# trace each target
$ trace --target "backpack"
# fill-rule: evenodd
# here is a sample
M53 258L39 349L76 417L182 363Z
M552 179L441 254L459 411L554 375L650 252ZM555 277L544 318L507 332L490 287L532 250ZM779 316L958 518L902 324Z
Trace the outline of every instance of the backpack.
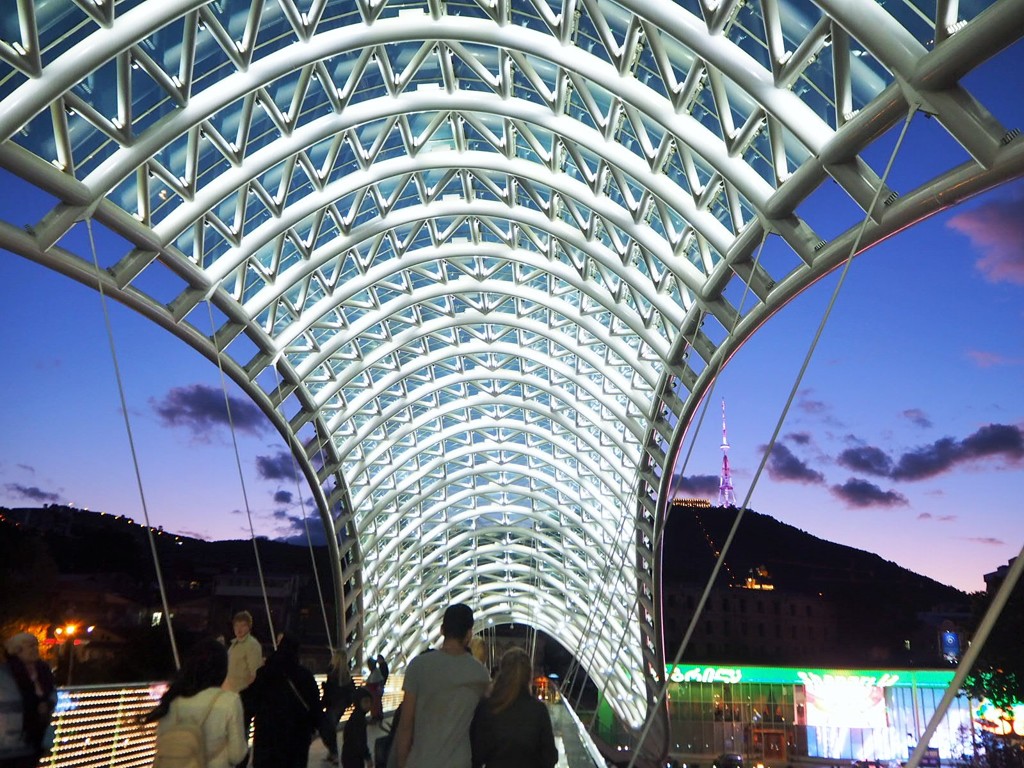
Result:
M203 726L217 700L221 697L219 691L213 698L203 717L199 721L181 719L158 732L156 740L156 751L153 768L207 768L207 758Z

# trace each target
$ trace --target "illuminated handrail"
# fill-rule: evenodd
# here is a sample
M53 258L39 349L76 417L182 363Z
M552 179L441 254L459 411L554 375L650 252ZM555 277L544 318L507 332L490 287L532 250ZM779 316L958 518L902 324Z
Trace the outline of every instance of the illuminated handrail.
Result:
M156 723L141 724L141 717L156 705L166 689L166 682L124 684L120 687L102 686L79 686L59 689L55 715L56 737L53 751L39 763L42 768L148 768L154 759ZM401 700L402 675L390 675L383 699L383 711L393 711ZM316 675L316 681L322 686L326 675ZM355 677L357 685L362 683L362 677Z
M608 764L579 717L562 696L558 695L548 702L548 706L556 738L560 743L560 751L564 751L564 763L560 761L559 765L566 765L570 768L603 768Z

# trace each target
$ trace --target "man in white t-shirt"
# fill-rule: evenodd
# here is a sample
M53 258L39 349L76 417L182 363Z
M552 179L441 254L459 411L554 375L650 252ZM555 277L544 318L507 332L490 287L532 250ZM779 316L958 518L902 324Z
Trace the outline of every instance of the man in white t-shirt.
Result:
M395 744L399 768L470 768L472 762L469 729L477 704L485 693L490 682L489 671L466 650L473 631L474 615L470 606L459 603L450 605L445 611L442 623L443 642L438 650L420 655L411 661L407 669L403 686L404 696Z

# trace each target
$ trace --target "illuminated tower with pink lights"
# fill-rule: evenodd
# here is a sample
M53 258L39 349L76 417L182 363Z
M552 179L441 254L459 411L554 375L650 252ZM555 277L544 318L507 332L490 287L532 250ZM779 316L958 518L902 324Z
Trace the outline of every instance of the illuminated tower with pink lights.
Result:
M732 483L731 473L728 455L729 446L727 438L725 411L725 401L723 397L722 402L722 440L721 449L723 453L722 468L718 499L718 506L736 506L736 500Z

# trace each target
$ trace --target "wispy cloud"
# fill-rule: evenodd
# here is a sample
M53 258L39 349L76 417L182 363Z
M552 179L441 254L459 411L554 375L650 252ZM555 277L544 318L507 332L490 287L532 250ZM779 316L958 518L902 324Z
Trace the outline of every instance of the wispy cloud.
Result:
M995 537L969 537L965 540L989 546L1003 546L1007 543L1003 540Z
M841 485L833 485L830 490L838 498L852 506L863 508L870 507L885 507L906 506L909 501L901 494L894 491L886 491L869 481L857 478L851 478Z
M61 496L58 492L47 491L42 489L37 486L28 486L16 483L9 483L5 485L7 491L16 497L22 498L37 503L57 503L61 501Z
M161 400L151 399L150 404L164 425L172 427L185 427L198 439L208 439L210 430L231 425L237 430L251 434L259 434L266 430L267 422L260 410L250 402L236 397L229 396L230 418L222 390L201 383L188 386L172 388Z
M1024 363L1024 359L1010 357L994 352L973 349L966 352L967 356L980 368L988 368L1013 365L1019 365Z
M990 282L1007 282L1024 285L1024 248L1020 247L1024 240L1024 187L1019 186L1007 197L999 198L958 214L949 220L948 226L966 236L981 256L976 263L978 269Z
M809 467L807 463L795 456L784 443L776 443L772 450L767 466L768 474L773 480L798 482L806 484L819 484L824 483L825 479L822 473ZM760 449L765 451L765 446Z
M275 503L284 504L292 504L293 496L292 492L285 490L279 490L274 493L273 498Z
M915 425L924 428L929 428L933 426L933 423L923 410L916 408L912 408L903 411L902 416Z
M800 390L799 396L796 402L798 408L806 414L816 415L820 415L828 411L828 405L823 401L812 397L813 390L810 389Z

